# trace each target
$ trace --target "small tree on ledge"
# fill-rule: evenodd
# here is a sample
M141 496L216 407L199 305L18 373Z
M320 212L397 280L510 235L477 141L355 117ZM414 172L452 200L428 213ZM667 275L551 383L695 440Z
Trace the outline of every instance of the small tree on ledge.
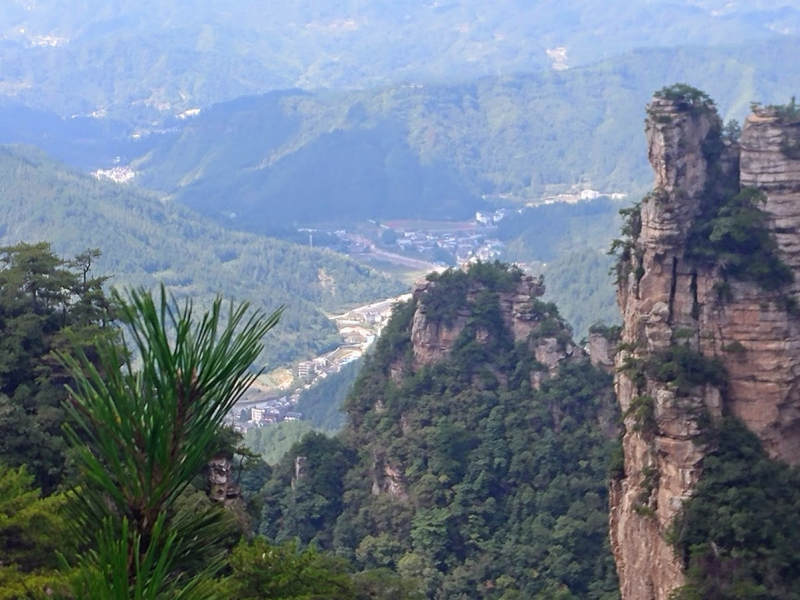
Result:
M704 92L685 83L677 83L666 87L655 92L653 97L675 102L682 110L706 109L714 107L714 101Z

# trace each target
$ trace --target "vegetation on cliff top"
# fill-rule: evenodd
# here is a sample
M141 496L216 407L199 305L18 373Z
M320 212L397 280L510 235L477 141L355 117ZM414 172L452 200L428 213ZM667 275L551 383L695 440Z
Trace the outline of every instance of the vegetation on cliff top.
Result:
M691 223L686 243L685 256L695 264L713 268L721 280L717 286L719 300L728 300L730 293L729 278L741 281L752 281L769 293L777 291L794 280L793 271L780 259L777 242L769 229L769 215L760 207L767 199L758 188L740 187L738 170L724 169L723 164L725 148L737 134L735 124L730 124L724 131L720 122L716 120L702 145L702 152L708 163L708 180L700 200L700 211ZM637 243L641 230L641 203L619 211L624 218L621 237L612 241L610 253L617 256L616 270L618 283L624 282L630 273L635 272L638 281L644 273ZM716 112L713 102L704 92L683 84L674 84L655 93L656 97L674 101L688 110L707 109ZM656 189L646 196L641 202L665 202L664 191Z
M416 300L397 311L361 372L346 405L349 425L334 441L312 435L285 457L270 484L261 531L276 541L298 537L304 543L317 543L353 560L358 568L387 568L416 583L430 598L617 598L616 579L607 539L606 474L617 415L608 376L583 360L563 361L557 375L536 389L531 383L541 368L532 353L539 337L515 344L500 315L497 290L490 285L460 307L468 323L455 341L450 358L413 370L409 366L410 331ZM466 285L495 281L502 291L513 279L513 272L495 264L464 274ZM552 304L534 302L541 326L557 337L564 326ZM451 303L464 302L464 297L450 296Z

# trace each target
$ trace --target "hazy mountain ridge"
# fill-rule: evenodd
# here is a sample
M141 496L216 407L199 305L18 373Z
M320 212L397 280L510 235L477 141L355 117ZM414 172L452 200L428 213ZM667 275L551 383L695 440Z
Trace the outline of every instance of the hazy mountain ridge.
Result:
M89 247L98 247L105 253L97 265L98 272L112 274L112 285L152 285L161 280L180 296L191 296L203 303L217 294L249 301L268 311L284 303L288 309L267 345L266 359L274 366L336 346L340 339L333 324L321 313L403 292L404 285L334 253L290 244L267 238L226 230L203 219L179 204L164 203L136 189L91 178L68 169L39 153L24 149L0 147L0 205L4 215L0 244L49 240L57 252L69 256Z
M234 213L249 227L258 229L258 212L265 207L287 222L327 221L346 214L350 218L386 218L402 216L465 216L480 205L481 196L511 195L515 199L537 198L553 184L563 187L583 182L603 191L644 191L651 178L640 133L643 103L666 81L699 81L716 96L731 99L721 112L728 118L741 117L751 101L785 102L800 82L800 69L793 63L776 63L772 56L800 53L800 38L786 37L777 41L725 47L638 50L606 62L558 73L550 71L506 77L491 77L464 84L402 85L359 92L280 92L218 105L201 114L177 132L163 137L153 151L133 163L142 182L216 217Z
M314 0L296 3L242 1L193 3L183 0L107 3L102 0L41 0L35 3L7 2L0 8L0 25L4 40L0 48L2 63L14 66L0 83L2 95L67 114L105 110L112 113L145 115L170 114L247 94L292 87L366 87L395 81L467 78L566 65L573 67L620 54L636 47L726 43L732 39L750 41L800 32L800 11L778 2L740 3L675 1L634 3L618 0L600 5L589 0L531 2L506 0L487 5L476 0L418 3L408 1L390 4L370 0L336 3Z

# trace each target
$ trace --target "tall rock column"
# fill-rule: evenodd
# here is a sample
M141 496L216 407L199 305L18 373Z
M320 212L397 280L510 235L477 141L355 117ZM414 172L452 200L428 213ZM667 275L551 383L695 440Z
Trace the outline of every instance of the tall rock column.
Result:
M730 384L726 404L758 436L772 457L794 464L800 464L800 325L797 296L800 289L800 116L793 108L789 111L772 108L758 109L746 119L741 138L741 186L758 187L765 196L764 209L769 215L771 233L777 241L781 259L795 274L795 281L771 296L753 286L740 292L735 307L739 314L732 314L720 331L740 341L746 351L741 360L729 361Z
M618 299L623 315L622 342L616 357L616 391L625 417L624 474L612 482L610 523L612 543L624 600L664 600L684 582L683 567L667 541L667 534L684 501L691 496L702 473L702 459L711 451L700 434L724 415L735 416L760 438L770 457L794 464L800 463L800 149L800 112L793 107L759 109L747 119L739 144L724 139L714 105L700 92L684 89L654 100L649 106L646 127L649 158L655 172L656 188L630 220L630 237L620 259ZM752 256L747 247L725 251L738 253L739 262L760 261L750 272L762 273L782 262L794 275L794 281L772 285L730 276L723 256L690 256L691 248L699 242L692 232L698 217L725 226L725 208L741 192L752 197L763 196L764 227L776 244L770 255ZM687 377L679 384L673 372L712 365L719 365L721 374L701 381Z
M632 243L621 265L618 299L623 315L622 350L617 354L615 387L625 418L626 432L623 439L624 477L612 482L610 520L612 547L617 564L623 600L667 599L671 591L683 583L682 565L664 537L684 498L689 496L699 477L703 451L694 441L698 428L698 414L707 410L719 415L720 393L708 385L679 397L673 388L649 377L640 365L679 342L697 350L701 338L698 308L698 287L701 276L684 255L691 226L722 162L735 171L735 149L724 145L721 139L721 123L711 103L703 100L694 103L658 98L648 105L646 127L649 159L655 172L656 188L641 204L641 214L631 218Z

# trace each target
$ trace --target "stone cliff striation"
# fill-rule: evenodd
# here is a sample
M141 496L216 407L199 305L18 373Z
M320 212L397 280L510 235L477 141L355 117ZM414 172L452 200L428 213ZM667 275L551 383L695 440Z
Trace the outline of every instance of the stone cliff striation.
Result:
M800 324L796 301L800 271L800 127L777 109L760 109L746 119L740 140L727 139L713 103L703 94L676 88L659 95L648 105L646 125L648 156L655 173L655 190L628 214L627 237L619 246L618 302L623 314L623 330L616 361L615 389L625 417L624 474L611 482L610 529L623 600L664 600L684 582L683 565L666 540L671 523L702 475L703 458L710 451L702 432L723 415L735 415L759 436L771 457L800 464ZM758 243L736 249L723 230L733 226L745 228ZM731 207L737 202L748 210L738 215ZM762 276L766 268L774 277Z
M508 289L497 294L499 309L506 332L510 334L514 341L530 343L537 360L552 374L563 359L582 353L571 341L565 340L566 325L558 316L554 306L548 311L549 305L538 300L544 293L545 289L541 279L520 274L518 280ZM433 365L449 356L457 340L473 317L476 303L480 304L480 293L488 288L479 282L471 282L461 300L454 299L459 305L452 318L446 320L431 314L430 305L432 296L441 294L439 288L442 284L436 281L425 280L415 285L412 295L415 305L411 336L414 369ZM484 342L492 334L484 326L476 330L475 337L480 343ZM550 319L557 319L557 327L547 332L541 325Z
M501 284L496 281L483 281L472 272L452 271L441 277L433 276L416 284L412 292L411 306L412 314L408 323L410 344L403 355L393 357L390 368L390 377L398 385L424 368L447 362L456 348L472 341L487 348L502 337L516 344L527 344L538 366L531 371L530 381L532 388L539 389L542 383L556 375L562 362L582 358L585 352L572 342L568 325L559 315L555 306L540 299L545 290L541 278L533 278L515 270L507 274L510 278ZM374 453L371 470L373 495L387 494L401 501L409 500L404 465L393 462L378 448ZM497 322L484 318L483 311L495 303L499 312ZM383 401L378 397L375 407L379 412L385 410ZM495 369L494 376L505 382L507 375Z

